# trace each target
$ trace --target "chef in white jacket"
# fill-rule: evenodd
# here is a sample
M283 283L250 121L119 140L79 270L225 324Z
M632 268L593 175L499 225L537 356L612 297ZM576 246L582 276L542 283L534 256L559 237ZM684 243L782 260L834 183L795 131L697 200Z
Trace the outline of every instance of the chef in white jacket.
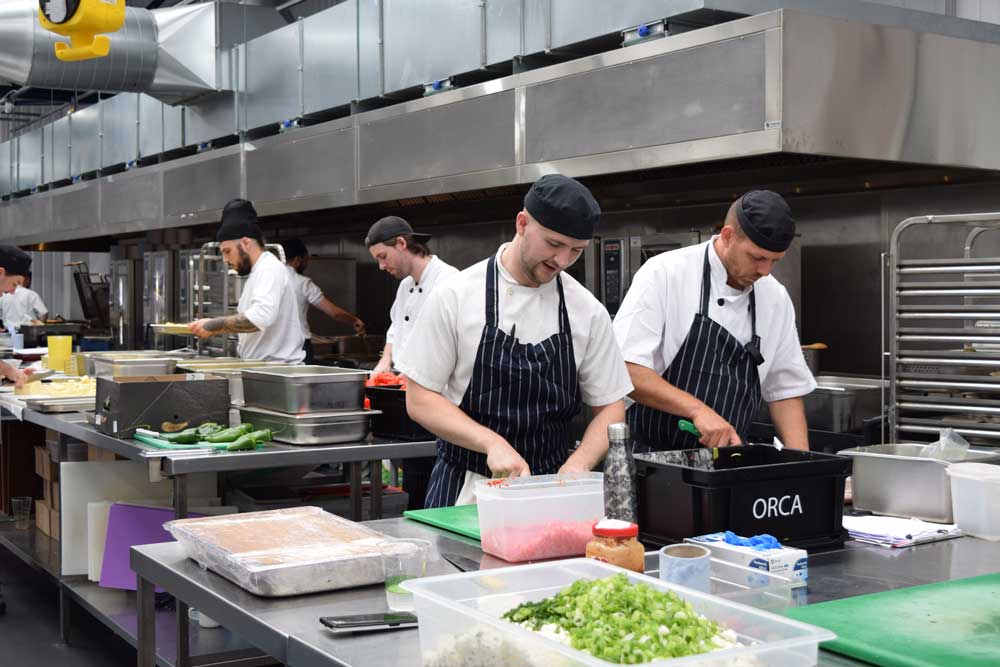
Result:
M0 299L0 318L3 322L6 329L10 331L17 329L22 325L45 320L47 316L48 309L39 295L30 288L32 278L30 270L24 278L24 284L17 286L13 293L3 295Z
M798 339L793 305L785 288L769 273L783 257L795 237L795 223L785 199L772 191L750 191L731 205L720 233L707 242L657 255L640 267L614 320L614 330L635 387L627 416L634 437L646 448L660 450L736 445L745 441L750 423L762 402L767 402L771 417L786 447L808 450L808 433L802 398L817 386L805 362ZM679 430L680 419L693 422L700 437Z
M301 363L305 355L303 348L304 336L297 302L287 269L275 255L265 250L263 235L258 223L256 211L250 201L235 199L227 203L222 214L222 222L217 237L223 257L227 264L241 276L248 276L242 291L236 315L201 319L188 325L190 330L200 338L233 333L239 334L238 355L244 359L274 360L289 363Z

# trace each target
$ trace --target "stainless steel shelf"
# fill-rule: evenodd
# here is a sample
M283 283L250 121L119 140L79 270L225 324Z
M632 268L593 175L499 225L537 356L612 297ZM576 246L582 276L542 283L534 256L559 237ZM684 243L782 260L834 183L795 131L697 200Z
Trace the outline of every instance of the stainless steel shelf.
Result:
M0 522L0 546L2 546L31 567L44 571L59 580L61 569L61 560L60 543L41 532L32 524L28 530L17 530L13 521Z

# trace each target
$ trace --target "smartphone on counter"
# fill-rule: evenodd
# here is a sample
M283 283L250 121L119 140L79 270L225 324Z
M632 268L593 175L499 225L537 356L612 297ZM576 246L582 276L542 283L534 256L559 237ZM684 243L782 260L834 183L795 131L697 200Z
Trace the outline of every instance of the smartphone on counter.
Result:
M403 612L384 612L382 613L357 615L321 617L320 622L334 632L349 633L401 629L417 627L417 618L414 614Z

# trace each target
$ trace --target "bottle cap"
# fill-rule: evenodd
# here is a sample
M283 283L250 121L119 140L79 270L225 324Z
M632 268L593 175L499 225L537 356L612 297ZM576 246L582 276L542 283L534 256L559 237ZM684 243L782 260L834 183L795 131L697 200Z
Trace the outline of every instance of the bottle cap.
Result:
M638 534L638 528L637 524L615 519L604 518L594 523L593 530L593 535L600 537L636 537Z
M619 441L628 439L630 434L628 424L626 423L616 423L608 425L608 436L609 440L614 440Z

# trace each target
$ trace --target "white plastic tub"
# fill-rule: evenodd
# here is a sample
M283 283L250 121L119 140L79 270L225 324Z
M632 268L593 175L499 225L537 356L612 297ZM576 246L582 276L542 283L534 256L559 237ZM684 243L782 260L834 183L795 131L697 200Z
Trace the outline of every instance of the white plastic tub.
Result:
M950 478L955 523L966 534L992 541L1000 541L1000 466L983 463L967 462L952 464L946 471Z
M589 559L575 559L406 581L402 586L413 593L416 613L420 620L419 632L423 667L447 667L471 664L471 656L478 667L506 667L510 665L546 667L606 666L612 664L500 618L504 613L517 605L550 597L578 579L599 579L623 572L634 582L639 582L663 591L674 591L690 602L698 612L736 632L743 646L685 658L661 660L647 665L678 667L812 667L818 664L818 643L836 638L832 632L711 595L685 588Z
M601 473L543 475L512 479L480 480L475 486L483 551L510 562L518 562L584 555L586 543L592 538L592 525L604 515L603 477Z

